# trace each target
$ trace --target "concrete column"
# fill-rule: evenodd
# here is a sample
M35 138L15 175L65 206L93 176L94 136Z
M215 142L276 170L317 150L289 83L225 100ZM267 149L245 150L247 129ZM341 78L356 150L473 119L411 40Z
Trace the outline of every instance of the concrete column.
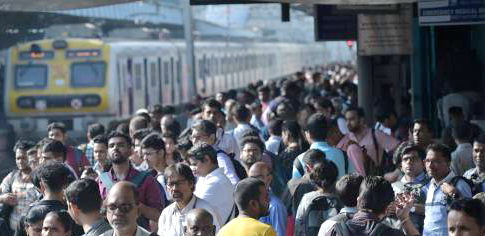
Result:
M358 83L358 103L359 107L363 108L365 112L366 116L366 120L369 125L373 123L373 102L374 98L373 93L372 65L372 58L369 56L358 56L357 61Z

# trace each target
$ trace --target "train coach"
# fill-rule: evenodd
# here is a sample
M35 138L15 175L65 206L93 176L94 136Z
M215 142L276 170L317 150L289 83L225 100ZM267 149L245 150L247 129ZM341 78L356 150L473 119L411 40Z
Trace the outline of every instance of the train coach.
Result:
M185 45L181 42L108 40L70 38L72 39L47 39L17 44L7 50L5 64L4 106L7 119L17 132L43 138L46 134L47 124L53 121L60 121L64 123L72 136L84 136L87 126L93 122L107 123L112 120L129 117L135 110L155 104L177 105L189 102L193 95L189 93L189 82L187 78L185 66ZM204 96L209 96L221 91L240 88L253 81L279 78L290 75L306 66L326 64L325 47L320 44L273 43L243 43L195 42L195 64L196 84L198 93Z

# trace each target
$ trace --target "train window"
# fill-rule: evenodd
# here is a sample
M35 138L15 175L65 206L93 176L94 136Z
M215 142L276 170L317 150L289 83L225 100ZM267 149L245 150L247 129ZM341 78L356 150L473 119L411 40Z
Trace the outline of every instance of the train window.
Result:
M134 67L134 72L135 88L136 90L140 90L142 86L141 85L142 83L141 78L142 80L141 75L142 69L141 64L135 64Z
M16 65L15 70L15 88L43 88L47 87L48 73L48 69L46 65L34 64L29 65Z
M151 63L150 64L150 69L151 81L151 85L152 87L156 87L157 83L157 75L156 77L157 71L156 64L157 63L153 62Z
M163 71L165 84L169 84L169 64L168 62L164 62L163 65Z
M105 82L105 76L106 64L103 62L77 62L71 64L71 87L100 87L104 86Z

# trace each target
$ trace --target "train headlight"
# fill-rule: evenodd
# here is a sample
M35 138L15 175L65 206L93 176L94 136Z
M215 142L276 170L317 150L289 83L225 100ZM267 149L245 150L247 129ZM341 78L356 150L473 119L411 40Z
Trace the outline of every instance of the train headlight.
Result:
M34 99L30 97L22 97L17 99L17 106L20 108L28 109L29 108L33 108L35 107L34 103Z

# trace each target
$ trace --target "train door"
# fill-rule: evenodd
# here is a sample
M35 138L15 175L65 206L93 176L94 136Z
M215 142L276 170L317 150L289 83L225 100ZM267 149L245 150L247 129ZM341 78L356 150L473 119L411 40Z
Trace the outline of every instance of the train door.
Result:
M144 63L144 59L142 58L134 58L133 61L133 70L134 92L134 99L133 97L134 104L134 108L135 110L146 107L145 106L145 86Z
M119 114L122 116L128 116L134 113L134 102L133 100L134 96L133 91L134 93L133 85L134 81L133 80L133 60L130 58L120 58L118 61L118 65L120 66L120 70L121 76L119 80Z

